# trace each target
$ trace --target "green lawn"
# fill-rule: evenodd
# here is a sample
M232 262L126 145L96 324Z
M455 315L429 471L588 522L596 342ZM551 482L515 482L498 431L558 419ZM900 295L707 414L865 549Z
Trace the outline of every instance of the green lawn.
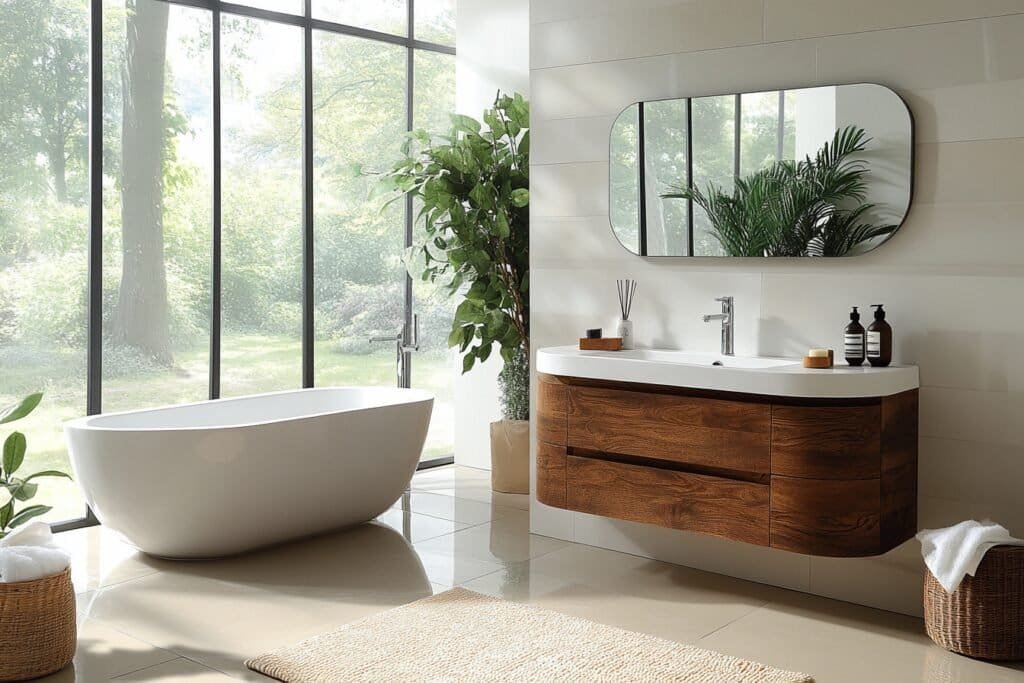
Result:
M0 406L8 404L33 391L45 391L43 402L30 417L9 426L27 434L29 454L23 467L25 473L43 469L60 469L70 472L61 426L64 421L85 414L85 361L81 352L0 347L0 364L4 375L0 379ZM208 349L201 347L177 352L173 369L134 368L129 360L109 357L104 360L103 412L205 400L208 392ZM295 388L301 386L301 350L298 340L285 337L225 334L222 346L221 394L226 397ZM423 455L424 459L452 453L453 435L451 386L456 371L449 354L427 353L414 356L413 384L435 393L434 419ZM327 341L316 343L316 386L355 385L394 386L396 369L392 348L367 355L338 353ZM74 483L49 478L43 481L35 501L55 506L48 519L56 520L80 517L85 505Z

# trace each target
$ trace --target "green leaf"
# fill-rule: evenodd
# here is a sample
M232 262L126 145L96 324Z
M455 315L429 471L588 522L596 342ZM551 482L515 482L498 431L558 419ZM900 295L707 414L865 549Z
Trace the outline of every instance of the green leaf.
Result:
M468 353L463 356L463 374L464 374L470 371L474 365L475 359L474 355L472 353Z
M30 483L26 480L17 479L7 485L7 488L15 499L23 502L31 499L36 495L38 488L38 484Z
M0 529L6 529L9 525L10 520L13 515L13 501L9 501L0 508Z
M56 477L72 479L71 474L56 470L45 470L43 471L37 472L25 478L26 482L42 477Z
M0 528L3 528L2 514L4 509L10 506L11 501L13 497L12 493L5 487L0 487Z
M481 127L480 123L471 117L459 114L452 114L450 117L452 124L452 128L456 131L474 134L479 134Z
M34 518L47 513L52 510L52 506L38 505L33 505L22 509L10 519L9 526L15 528L25 523Z
M521 208L527 206L529 203L529 189L521 188L511 192L511 200L514 206Z
M8 478L19 469L24 460L27 448L27 444L25 436L20 432L12 432L4 442L2 460L3 471Z
M498 237L503 240L509 237L511 230L508 220L507 214L503 208L498 210L495 226Z
M43 396L43 393L35 393L28 396L21 401L6 408L0 415L0 424L8 423L22 418L31 413L40 402Z

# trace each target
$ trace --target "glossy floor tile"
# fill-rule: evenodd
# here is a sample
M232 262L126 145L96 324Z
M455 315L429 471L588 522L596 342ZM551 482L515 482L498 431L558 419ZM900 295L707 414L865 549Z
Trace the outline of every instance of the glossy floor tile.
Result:
M59 542L72 553L80 617L80 647L74 665L45 681L176 681L268 680L244 668L245 658L328 631L348 622L460 585L485 593L808 673L820 681L1024 681L1024 669L987 664L948 654L927 640L920 620L624 554L530 534L526 497L490 493L489 473L460 467L448 467L416 474L409 493L374 523L218 561L174 562L140 555L110 531L97 527L59 534Z

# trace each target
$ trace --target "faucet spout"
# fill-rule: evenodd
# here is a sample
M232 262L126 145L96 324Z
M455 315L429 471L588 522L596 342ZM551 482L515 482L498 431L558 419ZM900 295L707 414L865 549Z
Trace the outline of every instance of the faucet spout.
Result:
M708 323L714 321L721 321L722 328L721 333L721 354L730 356L734 355L734 299L730 296L722 297L715 299L722 304L722 312L718 314L711 314L703 315L703 322Z

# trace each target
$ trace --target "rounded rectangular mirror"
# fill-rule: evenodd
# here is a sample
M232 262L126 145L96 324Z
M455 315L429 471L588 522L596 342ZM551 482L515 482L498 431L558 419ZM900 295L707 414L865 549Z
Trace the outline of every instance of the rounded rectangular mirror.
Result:
M895 92L878 84L854 84L641 102L628 106L614 122L610 136L609 211L613 232L626 249L641 256L851 256L869 251L889 239L902 223L910 206L913 178L913 121L908 107Z

